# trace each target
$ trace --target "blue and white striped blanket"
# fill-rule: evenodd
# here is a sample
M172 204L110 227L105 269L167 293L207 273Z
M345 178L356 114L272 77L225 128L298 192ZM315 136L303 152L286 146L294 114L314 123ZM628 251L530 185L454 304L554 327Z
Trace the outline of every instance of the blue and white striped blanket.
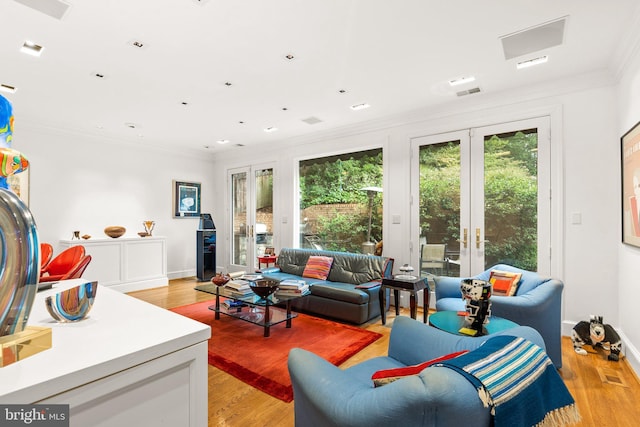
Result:
M511 336L497 336L489 339L477 349L459 357L437 364L455 370L466 378L475 386L484 405L491 408L492 420L495 427L508 426L560 426L578 422L580 417L573 398L544 350L525 339Z

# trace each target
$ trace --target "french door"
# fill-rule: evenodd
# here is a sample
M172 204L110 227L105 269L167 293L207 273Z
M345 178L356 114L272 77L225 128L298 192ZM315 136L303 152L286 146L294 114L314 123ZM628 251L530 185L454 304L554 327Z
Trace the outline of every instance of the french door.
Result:
M257 257L264 255L266 248L274 246L273 195L273 185L274 169L272 165L260 165L243 168L231 169L228 172L228 186L231 199L230 204L230 252L229 267L231 271L240 270L253 271L257 266Z
M550 275L551 268L550 227L550 146L549 117L531 119L411 139L412 172L411 242L412 262L420 266L420 273L466 277L474 275L497 263L504 263Z

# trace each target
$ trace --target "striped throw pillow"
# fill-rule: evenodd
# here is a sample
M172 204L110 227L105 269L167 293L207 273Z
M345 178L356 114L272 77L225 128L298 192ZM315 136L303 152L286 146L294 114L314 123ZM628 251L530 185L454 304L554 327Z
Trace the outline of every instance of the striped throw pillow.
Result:
M307 262L302 276L306 278L313 278L322 280L326 280L329 274L333 261L333 257L317 256L310 256Z
M497 270L492 270L490 273L490 277L489 281L492 285L493 295L500 296L514 296L516 292L522 274L520 273L509 272Z

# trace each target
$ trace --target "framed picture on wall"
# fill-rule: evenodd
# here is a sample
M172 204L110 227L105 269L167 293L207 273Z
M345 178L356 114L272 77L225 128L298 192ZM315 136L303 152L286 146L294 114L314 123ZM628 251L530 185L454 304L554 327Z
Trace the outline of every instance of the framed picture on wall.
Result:
M621 162L622 184L622 239L623 243L635 246L640 247L640 122L635 125L626 133L621 137Z
M24 202L27 207L29 206L29 178L30 170L29 168L17 174L12 175L7 178L7 182L11 190Z
M174 180L173 192L174 198L174 217L178 218L193 217L199 217L201 209L201 184Z

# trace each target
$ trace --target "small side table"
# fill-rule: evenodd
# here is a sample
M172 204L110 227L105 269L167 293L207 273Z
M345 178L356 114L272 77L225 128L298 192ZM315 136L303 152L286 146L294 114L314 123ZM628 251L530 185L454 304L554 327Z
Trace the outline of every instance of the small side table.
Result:
M430 294L430 290L427 279L418 277L412 279L393 277L395 278L383 278L381 284L379 297L382 325L386 324L386 289L392 289L394 293L396 312L397 317L399 314L399 291L406 291L410 293L410 312L411 318L416 319L417 312L416 299L416 294L423 290L423 323L427 323L429 302Z
M276 265L277 260L277 256L275 255L267 255L265 256L259 256L257 257L258 261L258 269L262 268L262 265L265 264L267 268L271 264Z
M447 332L458 335L469 336L459 332L459 330L463 327L465 317L462 312L450 311L440 311L432 314L429 318L430 325ZM487 336L497 332L519 326L518 324L510 320L494 316L489 316L489 322L485 326Z

